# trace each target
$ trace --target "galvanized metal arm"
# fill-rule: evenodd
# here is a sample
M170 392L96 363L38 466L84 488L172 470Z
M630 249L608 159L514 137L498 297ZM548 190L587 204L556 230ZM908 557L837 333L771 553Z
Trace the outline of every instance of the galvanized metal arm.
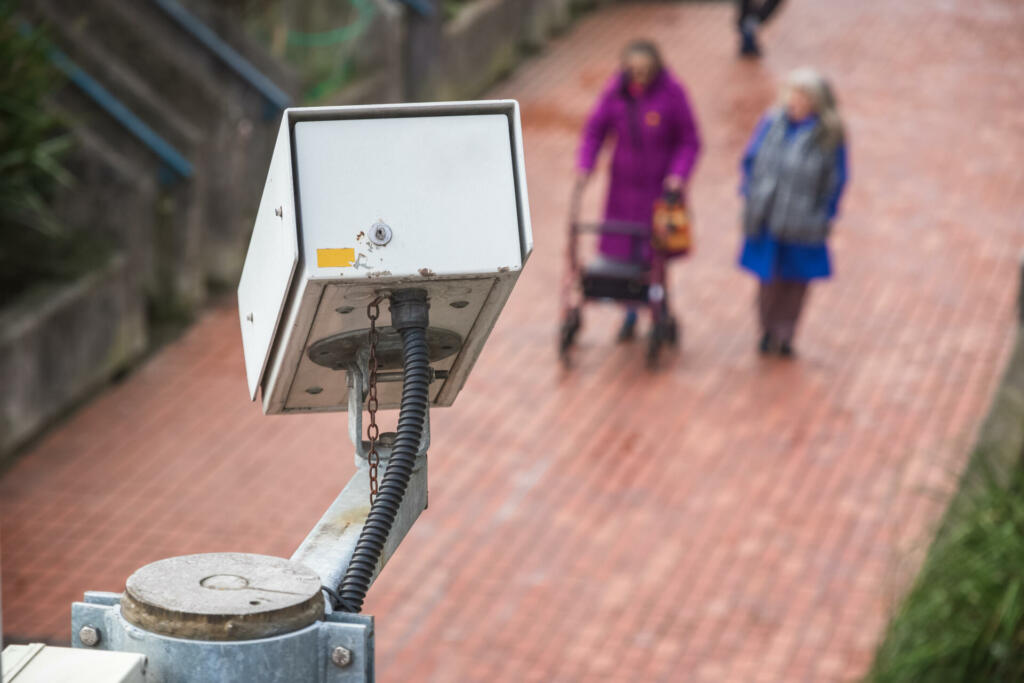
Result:
M319 575L324 586L336 587L345 574L368 513L370 504L368 462L367 458L368 444L362 440L362 413L366 392L365 375L359 367L349 367L348 372L349 402L348 406L349 434L355 448L356 471L351 479L292 556L291 560L307 566ZM428 412L413 474L374 576L380 572L427 505L427 453L430 437ZM386 468L393 442L393 435L386 433L381 435L378 449L381 465ZM331 608L328 600L327 611Z

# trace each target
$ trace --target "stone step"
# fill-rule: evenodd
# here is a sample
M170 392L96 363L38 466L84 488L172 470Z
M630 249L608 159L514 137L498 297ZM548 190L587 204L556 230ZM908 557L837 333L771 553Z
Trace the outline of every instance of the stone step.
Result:
M136 65L115 52L116 46L94 38L80 20L71 24L53 21L51 25L61 49L81 68L100 83L158 134L190 159L194 150L204 141L205 133L200 123L168 102L158 83L154 83L138 70ZM38 7L51 21L59 17L51 0L39 0Z
M195 169L194 199L202 230L203 247L198 254L208 278L230 283L237 278L279 120L279 110L267 96L225 62L211 47L224 48L217 37L207 35L204 42L188 31L154 0L127 2L120 0L94 0L88 4L70 0L39 0L33 5L32 14L50 25L58 46L122 103L191 162ZM87 125L111 135L110 126L93 117ZM252 56L257 49L246 43L246 54ZM277 68L274 75L286 74L286 68ZM270 58L264 55L260 63L265 65Z
M148 84L160 93L164 107L201 130L207 129L229 104L223 90L197 69L180 45L174 26L157 24L156 18L138 10L135 5L146 8L147 2L116 3L100 0L83 3L72 0L38 0L33 7L49 21L59 42L63 39L73 40L72 44L64 46L73 59L85 59L74 48L86 44L101 45L106 55L126 70L134 72L136 79Z

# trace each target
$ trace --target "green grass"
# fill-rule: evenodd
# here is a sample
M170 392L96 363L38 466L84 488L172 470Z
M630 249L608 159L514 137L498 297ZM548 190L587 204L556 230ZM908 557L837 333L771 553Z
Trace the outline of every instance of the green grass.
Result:
M994 476L981 476L981 485L965 487L954 502L909 595L891 621L867 680L873 683L949 683L964 682L1007 683L1024 681L1024 470L1018 470L1007 487L999 484Z

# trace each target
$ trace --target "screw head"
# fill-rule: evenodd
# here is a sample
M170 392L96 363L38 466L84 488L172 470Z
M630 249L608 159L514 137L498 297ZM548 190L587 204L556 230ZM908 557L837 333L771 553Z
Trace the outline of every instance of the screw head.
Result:
M278 217L283 217L283 207L280 206L275 209L275 215Z
M342 646L336 646L331 653L331 660L334 665L340 668L348 667L352 660L352 654L350 650Z
M101 638L99 629L92 626L85 626L80 629L78 636L81 643L88 647L93 647L99 644Z

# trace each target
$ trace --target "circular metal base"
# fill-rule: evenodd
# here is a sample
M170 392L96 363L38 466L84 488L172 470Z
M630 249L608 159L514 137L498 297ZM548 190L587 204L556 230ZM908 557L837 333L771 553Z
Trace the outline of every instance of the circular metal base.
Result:
M154 633L195 640L229 641L262 638L291 632L305 627L324 617L324 603L319 576L305 566L276 557L239 553L211 553L176 557L154 562L138 570L128 578L121 604L122 616L135 626Z
M336 370L341 370L359 362L361 353L368 353L368 334L366 330L356 330L330 336L317 341L310 346L308 353L310 359L317 364ZM389 326L378 329L379 339L376 353L379 370L398 370L402 368L402 342L400 334L395 328ZM441 360L457 353L462 347L462 337L454 331L432 327L427 329L428 354L431 362Z

